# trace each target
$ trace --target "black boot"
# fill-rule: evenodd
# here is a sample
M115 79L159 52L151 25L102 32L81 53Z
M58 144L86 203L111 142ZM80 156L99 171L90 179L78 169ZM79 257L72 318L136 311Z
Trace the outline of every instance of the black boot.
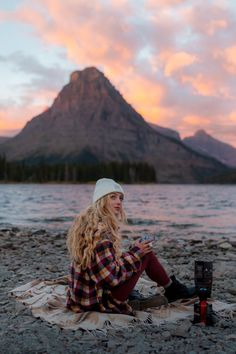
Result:
M176 279L174 275L169 278L173 281L172 282L171 285L165 289L165 297L167 297L169 303L177 300L180 299L185 299L194 297L196 294L196 292L195 287L187 287Z
M144 297L139 299L129 300L128 302L132 309L136 311L142 311L146 309L156 307L160 307L168 304L168 301L166 297L158 294L147 297Z

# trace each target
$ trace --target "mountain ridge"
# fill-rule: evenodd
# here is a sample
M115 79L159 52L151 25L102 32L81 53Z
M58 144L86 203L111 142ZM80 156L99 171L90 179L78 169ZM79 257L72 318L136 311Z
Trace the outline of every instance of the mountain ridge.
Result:
M165 127L160 126L156 124L152 123L149 122L150 126L155 130L161 134L167 137L175 139L181 141L180 135L179 132L173 129Z
M50 162L65 161L80 163L97 163L107 161L117 161L146 162L155 167L158 181L168 183L193 183L204 180L205 176L220 173L226 169L224 165L213 158L206 157L175 139L167 137L153 129L144 119L130 104L126 102L120 93L100 71L93 66L80 71L76 71L71 74L69 83L64 86L55 99L51 107L46 111L31 119L25 126L19 134L5 143L1 144L0 153L5 154L8 161L19 161L23 160L29 163L36 163L40 161Z
M202 129L196 131L194 135L189 137L184 138L183 141L186 145L206 155L211 156L217 159L223 163L229 165L227 166L236 167L236 148L229 144L223 142L215 138Z

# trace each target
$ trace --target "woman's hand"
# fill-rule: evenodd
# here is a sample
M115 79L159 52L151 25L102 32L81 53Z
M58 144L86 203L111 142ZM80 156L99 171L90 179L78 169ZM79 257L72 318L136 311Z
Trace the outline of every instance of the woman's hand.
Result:
M144 256L145 255L148 253L152 252L152 243L149 241L142 241L138 240L140 241L136 241L134 245L138 247L140 248L138 249L142 249L141 250Z

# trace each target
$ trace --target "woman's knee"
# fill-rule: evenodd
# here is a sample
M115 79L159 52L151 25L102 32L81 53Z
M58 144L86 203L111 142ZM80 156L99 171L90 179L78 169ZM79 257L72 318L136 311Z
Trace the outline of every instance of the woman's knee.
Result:
M156 259L157 258L156 254L152 251L148 253L144 256L147 257L148 259L152 259L155 258Z
M157 257L153 251L152 251L148 253L143 257L143 264L147 264L155 259L156 261Z

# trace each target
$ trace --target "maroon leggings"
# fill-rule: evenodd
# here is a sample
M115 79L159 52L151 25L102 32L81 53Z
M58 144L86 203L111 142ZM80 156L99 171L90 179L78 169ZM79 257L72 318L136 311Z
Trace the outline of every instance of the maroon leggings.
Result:
M146 273L151 280L156 282L159 285L165 287L171 281L165 270L153 252L150 252L143 257L141 266L140 270L136 273L129 279L120 285L117 286L112 289L111 290L113 296L120 301L125 301L128 297L131 292L134 288L139 278L145 269Z

